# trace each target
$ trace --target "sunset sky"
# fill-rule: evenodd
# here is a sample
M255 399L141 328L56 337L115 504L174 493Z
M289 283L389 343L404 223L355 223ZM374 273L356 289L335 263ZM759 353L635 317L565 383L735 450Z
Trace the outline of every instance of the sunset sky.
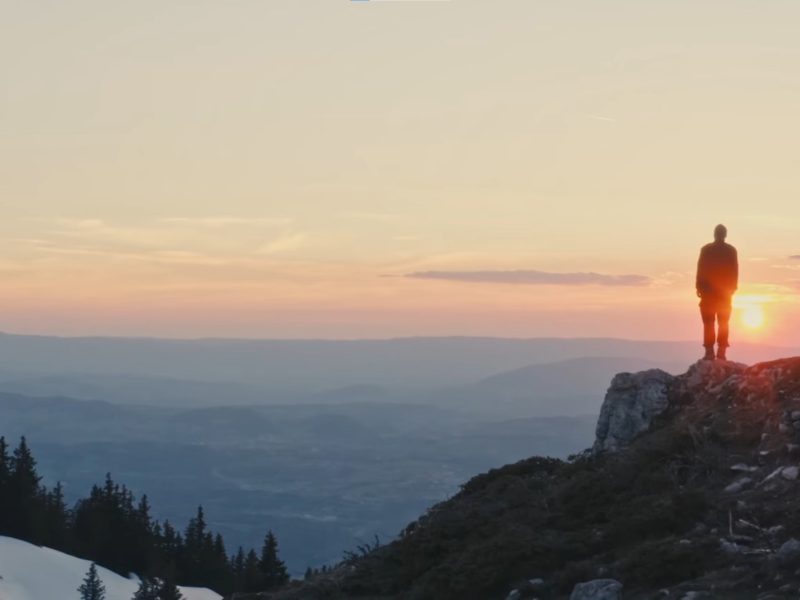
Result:
M0 331L43 334L350 338L418 335L607 336L646 339L699 339L700 324L693 284L696 255L719 221L725 223L740 254L742 279L733 338L800 346L800 35L800 4L795 0L624 1L464 0L435 1L263 0L42 1L4 2L0 38ZM763 311L764 325L758 328L753 311Z

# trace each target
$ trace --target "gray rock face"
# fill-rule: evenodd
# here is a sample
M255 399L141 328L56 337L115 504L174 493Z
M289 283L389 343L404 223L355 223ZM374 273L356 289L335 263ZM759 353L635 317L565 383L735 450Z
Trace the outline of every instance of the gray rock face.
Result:
M612 579L598 579L587 582L577 584L574 588L570 596L570 600L622 600L622 590L623 586L619 581Z
M594 453L618 451L628 445L635 437L649 429L653 420L667 408L669 387L677 379L659 368L633 374L625 373L617 374L613 379L603 402L596 430L596 438L593 448Z
M747 366L743 364L730 361L716 361L700 360L693 364L684 376L685 383L689 389L696 393L700 389L710 391L719 388L724 384L741 375Z

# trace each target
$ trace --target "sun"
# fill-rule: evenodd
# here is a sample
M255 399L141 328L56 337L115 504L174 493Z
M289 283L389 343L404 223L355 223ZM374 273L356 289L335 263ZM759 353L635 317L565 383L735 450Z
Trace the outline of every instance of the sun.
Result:
M763 326L765 319L763 308L761 305L753 304L744 307L741 316L742 323L749 329L759 329Z

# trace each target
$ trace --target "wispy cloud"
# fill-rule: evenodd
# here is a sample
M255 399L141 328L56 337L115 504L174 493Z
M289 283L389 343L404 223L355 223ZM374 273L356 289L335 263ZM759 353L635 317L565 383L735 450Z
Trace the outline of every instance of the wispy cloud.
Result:
M603 115L596 114L590 113L585 113L583 116L590 119L607 122L616 122L615 118Z
M788 257L791 260L800 260L800 254L796 255L792 255Z
M614 286L646 286L651 284L652 280L648 276L630 274L620 275L612 275L589 272L577 272L569 273L547 272L532 270L513 270L509 271L423 271L406 274L406 278L429 279L478 283L491 283L533 285L559 285L576 286L591 285Z
M269 255L289 252L305 246L309 235L293 228L293 220L288 218L258 217L212 216L208 217L172 217L122 224L95 218L78 219L62 218L51 221L40 237L26 240L25 245L43 254L79 254L116 259L143 261L165 264L220 264L249 259L265 260Z
M252 226L263 227L283 227L291 224L293 219L280 217L244 217L222 216L213 216L211 217L171 217L159 219L159 222L168 224L194 226L207 227Z
M264 254L275 254L298 249L306 245L308 237L305 233L292 233L277 238L266 244L259 249L259 253Z
M389 222L399 220L399 215L392 213L357 211L352 211L341 214L343 218L356 221L373 222Z

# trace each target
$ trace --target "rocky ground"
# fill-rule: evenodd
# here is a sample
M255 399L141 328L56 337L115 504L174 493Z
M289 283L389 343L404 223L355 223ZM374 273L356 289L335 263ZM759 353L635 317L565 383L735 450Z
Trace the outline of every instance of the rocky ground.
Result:
M435 506L408 527L397 541L342 563L331 572L277 593L249 597L275 600L360 598L435 599L494 599L569 598L576 600L671 598L787 599L800 597L800 479L800 357L746 367L732 362L699 362L678 378L657 370L616 376L609 390L599 420L594 448L568 461L536 457L472 478L454 498Z

